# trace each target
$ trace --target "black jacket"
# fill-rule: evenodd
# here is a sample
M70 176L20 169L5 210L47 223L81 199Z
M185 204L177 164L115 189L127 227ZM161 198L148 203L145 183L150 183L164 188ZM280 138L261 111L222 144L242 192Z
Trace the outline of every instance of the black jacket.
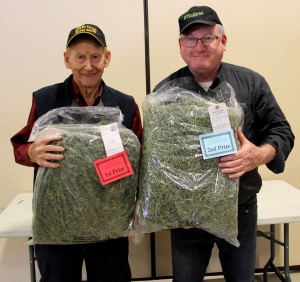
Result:
M245 68L226 63L221 63L221 67L217 76L210 88L214 88L224 81L230 84L233 88L235 92L237 100L243 109L245 117L244 118L243 133L248 140L257 146L264 144L271 144L276 150L277 154L273 161L266 166L275 173L280 173L284 171L285 161L294 145L294 136L290 126L283 113L276 101L268 84L262 76L255 72ZM239 204L245 203L249 198L261 189L262 181L257 168L243 175L240 179L239 200ZM210 90L206 92L193 77L188 67L186 66L173 73L157 85L153 91L158 91L166 82L170 83L172 80L186 77L190 77L188 85L184 79L182 87L183 88L200 94L203 96L207 96L211 94Z

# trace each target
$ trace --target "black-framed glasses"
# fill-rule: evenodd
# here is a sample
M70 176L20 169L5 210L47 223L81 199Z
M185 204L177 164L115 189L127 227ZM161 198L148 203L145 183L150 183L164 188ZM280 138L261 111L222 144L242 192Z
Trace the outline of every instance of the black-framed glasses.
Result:
M221 36L208 36L200 38L187 37L185 38L180 37L180 39L185 47L190 48L195 47L197 44L200 40L205 47L214 46L219 38L222 38L222 34Z

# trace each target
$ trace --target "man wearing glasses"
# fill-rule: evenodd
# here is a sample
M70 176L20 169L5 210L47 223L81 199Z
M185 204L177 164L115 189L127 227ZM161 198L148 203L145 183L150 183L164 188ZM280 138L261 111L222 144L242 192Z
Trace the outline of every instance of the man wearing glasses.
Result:
M191 77L191 83L185 83L182 87L205 97L212 95L212 90L222 82L226 81L233 87L238 102L244 110L244 127L238 129L238 136L241 146L237 153L221 157L218 166L220 170L230 178L239 178L238 221L238 239L241 246L237 247L201 229L190 228L171 230L172 257L174 282L189 282L202 281L204 277L214 244L218 245L220 261L226 281L235 282L254 282L255 270L257 218L257 203L256 194L260 190L262 183L258 170L259 165L265 165L275 173L283 172L286 160L294 144L294 136L289 124L274 97L268 84L262 76L255 72L245 68L222 62L223 53L226 49L227 38L222 23L214 10L205 6L197 6L191 8L185 13L179 17L179 29L180 33L179 42L180 54L187 66L183 67L166 78L155 87L155 92L166 83L179 78Z

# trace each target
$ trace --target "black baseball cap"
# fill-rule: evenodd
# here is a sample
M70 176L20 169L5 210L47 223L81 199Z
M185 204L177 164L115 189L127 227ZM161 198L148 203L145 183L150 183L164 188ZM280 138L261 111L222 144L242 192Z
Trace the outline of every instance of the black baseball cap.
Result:
M214 25L218 24L222 25L222 24L217 14L214 10L209 7L205 6L196 6L192 7L186 12L178 18L180 34L184 32L187 28L194 24Z
M76 36L83 34L85 34L89 35L93 37L98 41L101 46L106 47L106 42L104 34L101 29L97 26L92 24L85 24L71 30L69 34L66 46L68 47L73 39L77 37Z

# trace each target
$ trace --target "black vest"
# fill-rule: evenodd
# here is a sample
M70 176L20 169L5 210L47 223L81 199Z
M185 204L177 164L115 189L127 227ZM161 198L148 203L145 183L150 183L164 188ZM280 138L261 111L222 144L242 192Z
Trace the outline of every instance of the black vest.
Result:
M36 119L51 110L56 108L63 107L71 107L73 99L72 90L72 75L70 75L64 82L49 86L43 88L33 93L36 101ZM119 107L123 115L124 115L124 119L122 123L125 127L130 128L135 114L136 107L135 102L133 97L118 91L112 88L107 86L103 81L103 90L101 98L103 105L109 107Z

